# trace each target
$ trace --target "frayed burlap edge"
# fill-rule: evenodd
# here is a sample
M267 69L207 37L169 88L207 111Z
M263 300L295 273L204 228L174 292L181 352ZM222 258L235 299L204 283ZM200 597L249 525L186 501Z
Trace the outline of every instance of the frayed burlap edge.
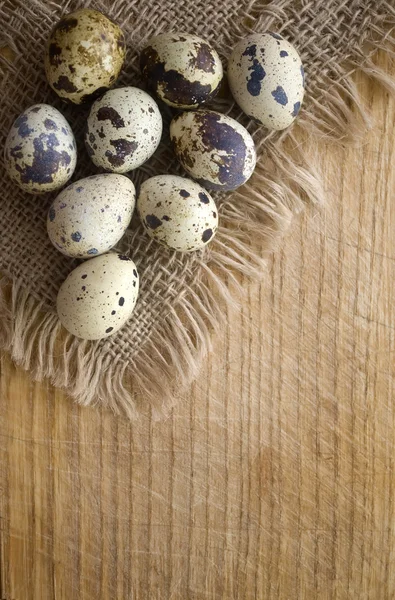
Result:
M0 347L11 354L12 359L36 379L49 378L55 386L61 388L80 404L85 406L98 403L130 418L136 418L145 407L152 406L156 417L160 417L169 407L176 391L184 389L198 374L202 360L210 350L213 332L221 327L229 306L237 305L242 293L239 274L260 278L264 272L266 259L289 226L295 213L300 212L306 203L321 204L324 199L320 176L309 163L296 137L296 130L292 129L280 139L270 135L264 140L265 154L258 163L253 178L221 205L221 226L215 239L200 262L197 281L174 304L133 361L127 364L121 356L115 357L97 352L99 342L83 342L64 332L55 314L47 310L23 287L5 273L0 280ZM357 68L394 94L395 84L384 71L375 64L374 58L378 50L383 50L393 55L394 35L392 30L378 32L379 41L368 49L362 64L350 64L346 67L336 66L342 75L330 90L330 103L314 105L314 110L302 115L298 124L298 135L314 135L344 142L347 138L354 139L369 126L369 113L362 101L352 76Z

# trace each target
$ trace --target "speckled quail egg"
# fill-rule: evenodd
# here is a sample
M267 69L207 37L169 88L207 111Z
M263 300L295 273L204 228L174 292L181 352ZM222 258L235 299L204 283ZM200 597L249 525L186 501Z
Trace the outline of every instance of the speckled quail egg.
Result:
M125 232L130 222L135 204L135 189L133 183L124 175L107 173L88 177L80 180L70 185L59 194L52 204L48 212L47 223L48 234L54 246L67 256L83 258L88 258L108 251L118 242Z
M149 236L169 248L185 252L201 249L214 237L218 226L218 212L214 201L208 193L198 184L190 179L172 175L159 175L150 178L142 184L138 198L137 207L143 225Z
M205 187L217 190L233 190L247 181L255 168L256 160L255 146L252 137L242 125L228 116L210 110L199 110L192 112L184 112L174 118L170 126L170 136L177 157L184 168L190 175Z
M139 279L136 267L133 261L126 256L114 253L108 253L96 257L81 264L72 271L60 287L57 298L57 312L62 325L71 333L80 338L88 340L95 340L107 337L120 329L130 317L136 304L139 287Z
M92 9L85 8L66 15L57 23L51 32L45 51L45 69L48 82L55 92L61 97L74 103L79 104L90 100L114 84L121 70L125 56L125 48L124 35L120 28L102 13Z
M182 108L193 108L213 97L217 92L223 76L223 70L221 61L216 51L204 40L194 35L187 34L167 33L152 38L142 52L140 64L143 76L163 101L171 106Z
M232 95L243 111L253 119L271 129L281 130L291 125L298 114L303 100L305 79L303 66L299 54L291 44L276 33L267 32L263 34L253 34L236 45L232 52L228 65L228 79Z
M162 118L156 102L143 90L133 87L124 87L108 91L94 103L89 114L85 139L86 148L94 164L107 170L119 173L124 173L139 167L154 153L160 142L162 131Z
M10 177L25 191L31 193L43 193L60 188L69 180L73 173L76 165L77 155L76 145L73 133L68 123L62 114L52 106L45 104L36 104L27 109L15 120L6 139L4 151L5 167Z

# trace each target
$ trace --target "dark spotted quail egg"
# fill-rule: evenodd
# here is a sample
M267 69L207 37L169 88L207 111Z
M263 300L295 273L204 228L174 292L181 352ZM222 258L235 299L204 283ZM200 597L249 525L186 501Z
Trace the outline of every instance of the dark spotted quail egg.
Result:
M135 189L133 183L124 175L107 173L88 177L80 180L70 185L59 194L52 204L48 212L47 223L48 234L54 246L64 254L71 257L88 258L108 251L118 242L125 232L130 222L135 204Z
M77 104L88 101L115 83L123 64L125 56L125 45L123 33L119 27L103 14L93 9L82 9L66 15L56 24L51 33L45 50L45 68L48 81L50 85L59 96Z
M197 36L186 34L167 33L152 38L142 52L141 57L141 68L143 76L163 101L171 106L183 108L193 108L213 97L217 92L223 76L223 70L221 61L216 51L205 41Z
M154 153L160 142L162 131L162 118L156 102L143 90L133 87L124 87L108 91L94 103L89 114L85 139L86 148L94 164L107 170L119 173L124 173L137 168L141 165Z
M242 125L228 116L210 110L200 110L191 112L184 112L172 120L170 127L170 136L176 154L184 169L195 179L204 186L210 189L221 190L233 190L247 181L255 168L256 160L255 146L252 137Z
M5 159L5 167L10 177L25 191L33 194L48 192L62 187L71 177L75 169L77 156L76 145L73 133L68 123L61 113L50 105L38 104L27 109L17 118L12 126L5 143L4 155Z
M189 252L203 248L215 235L218 225L218 215L215 203L211 197L200 185L189 179L172 175L161 175L149 178L142 184L137 204L139 214L144 227L149 236L169 248L185 252Z
M289 126L298 114L304 97L304 69L299 55L294 47L278 34L269 32L264 34L253 34L236 45L229 60L228 69L228 76L229 84L233 97L245 113L268 128L276 130L281 130Z
M62 325L71 333L80 338L88 340L95 340L107 337L120 329L130 317L136 304L139 287L139 279L135 264L129 257L115 253L108 253L96 257L81 264L72 271L60 287L57 298L57 312Z

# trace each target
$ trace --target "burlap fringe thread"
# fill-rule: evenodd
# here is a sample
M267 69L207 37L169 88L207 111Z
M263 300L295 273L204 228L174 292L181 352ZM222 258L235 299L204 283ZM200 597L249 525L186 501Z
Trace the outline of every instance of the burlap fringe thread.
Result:
M31 372L36 379L49 378L56 387L62 388L79 403L84 406L100 402L115 412L134 419L147 403L154 408L154 416L161 416L163 407L168 408L176 390L184 389L197 375L203 358L210 350L213 331L219 328L225 317L227 307L237 304L242 292L239 275L262 277L266 259L288 227L294 214L302 209L306 201L320 205L324 199L319 175L308 162L292 131L273 142L271 133L263 142L264 156L258 163L252 182L246 184L221 205L221 226L209 252L209 260L202 260L198 271L202 274L194 284L194 290L180 297L177 304L171 307L162 324L156 329L133 362L126 364L120 357L107 355L97 358L96 343L84 342L64 333L55 314L44 311L44 305L33 298L28 291L5 275L0 282L0 344L2 349L9 351L14 361ZM381 41L370 47L363 65L349 65L348 71L337 65L341 78L331 87L329 104L314 103L314 111L303 113L297 125L308 135L312 134L343 142L349 137L354 138L369 125L369 115L360 97L352 75L358 68L393 94L395 85L384 70L374 64L374 54L382 49L394 57L394 32L377 32Z

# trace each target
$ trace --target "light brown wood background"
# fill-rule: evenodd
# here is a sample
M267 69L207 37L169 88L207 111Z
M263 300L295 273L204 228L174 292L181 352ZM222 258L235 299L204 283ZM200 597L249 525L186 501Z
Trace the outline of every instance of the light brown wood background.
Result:
M323 165L328 200L325 212L306 215L296 220L282 248L270 263L262 284L245 282L245 298L241 311L228 314L228 326L196 383L164 422L154 422L149 416L132 425L96 408L80 409L47 384L34 383L5 356L1 361L0 446L0 596L2 600L75 600L328 599L383 600L395 598L394 338L395 222L395 104L382 91L359 80L377 123L355 148L347 150L320 145L311 148Z

